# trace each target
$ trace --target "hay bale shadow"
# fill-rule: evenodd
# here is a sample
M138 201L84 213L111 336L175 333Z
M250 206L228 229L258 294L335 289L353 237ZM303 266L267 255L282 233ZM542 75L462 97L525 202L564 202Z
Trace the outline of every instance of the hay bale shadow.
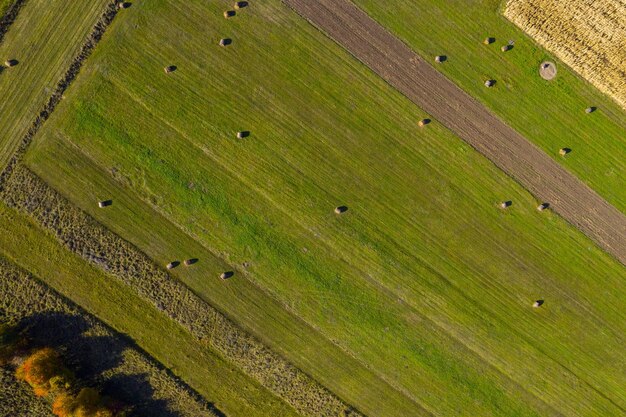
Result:
M222 280L226 280L232 278L234 275L234 271L226 271L219 275Z
M185 260L184 263L185 266L189 266L197 263L200 260L197 258L192 258Z

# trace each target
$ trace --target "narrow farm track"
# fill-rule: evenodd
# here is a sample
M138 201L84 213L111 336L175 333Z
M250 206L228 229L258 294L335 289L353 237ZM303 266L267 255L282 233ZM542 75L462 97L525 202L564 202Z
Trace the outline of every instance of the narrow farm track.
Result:
M626 216L518 133L500 120L421 58L408 47L348 0L319 0L315 2L304 0L283 0L294 10L328 35L390 84L477 150L542 201L548 202L553 210L579 229L626 266ZM492 93L497 94L497 84Z

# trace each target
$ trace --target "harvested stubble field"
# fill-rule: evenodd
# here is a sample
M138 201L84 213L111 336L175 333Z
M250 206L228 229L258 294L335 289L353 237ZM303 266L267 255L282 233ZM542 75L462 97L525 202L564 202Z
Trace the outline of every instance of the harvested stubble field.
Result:
M114 24L26 156L28 166L63 195L161 264L197 256L199 264L172 270L173 277L365 414L380 416L437 415L523 416L556 415L606 416L624 414L625 358L620 354L626 332L626 270L551 212L536 212L538 201L435 121L422 130L415 125L423 113L277 0L252 5L228 20L221 16L227 2L157 1L137 1ZM37 200L40 187L16 189L15 201ZM495 205L504 198L515 202L508 211L499 211ZM228 267L237 273L226 283L217 277ZM97 201L112 198L113 206L97 209ZM337 217L332 208L345 204L349 211ZM225 36L234 39L231 45L221 48L217 42ZM249 129L251 136L237 141L235 132ZM532 309L533 300L546 299L542 309ZM177 65L177 72L163 74L165 65ZM618 129L607 114L604 127Z
M553 0L507 0L503 14L539 43L603 92L612 97L626 110L626 3L622 0L577 0L564 2Z
M465 91L482 103L509 125L582 180L618 209L626 214L626 188L623 180L626 176L626 113L619 105L581 78L502 15L504 2L500 0L482 0L469 2L434 0L385 0L352 0L356 5L412 48ZM557 62L558 76L552 81L543 80L538 73L540 63L547 60ZM486 79L494 79L498 82L493 89L486 89L483 84ZM441 54L448 56L444 64L434 64L434 57ZM563 147L572 148L571 154L564 158L557 153ZM500 47L514 41L513 49L503 53ZM493 36L496 40L492 45L483 45L483 39ZM585 109L591 105L599 109L594 113L585 115ZM568 2L557 2L569 6L576 3Z

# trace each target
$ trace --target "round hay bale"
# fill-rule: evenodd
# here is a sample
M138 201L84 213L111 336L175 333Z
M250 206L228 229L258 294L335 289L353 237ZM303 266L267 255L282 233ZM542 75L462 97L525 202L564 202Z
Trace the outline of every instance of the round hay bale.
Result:
M100 208L104 208L109 206L112 205L112 200L102 200L104 201L99 201L98 205Z
M235 9L240 9L248 6L248 2L246 1L237 1L234 6Z
M234 277L234 272L232 271L226 271L222 273L221 272L220 277L223 281L224 280L231 278L233 275Z
M549 208L549 203L545 202L541 204L537 207L538 212L539 211L543 211Z
M484 84L485 86L489 88L493 87L496 83L496 81L494 80L486 80Z
M500 203L500 208L505 209L509 208L512 205L512 201L508 200L510 201L505 201Z
M585 112L588 114L595 112L597 109L597 107L592 106L587 108L586 107Z
M533 307L536 308L537 308L543 305L544 304L544 300L537 300L533 303Z
M440 63L442 63L446 61L447 60L447 56L443 55L439 55L435 57L435 62Z
M509 50L513 49L513 45L511 44L506 44L508 45L504 45L501 47L501 51L504 52L511 51Z
M544 79L549 81L555 78L557 74L557 70L555 64L551 62L545 61L540 64L539 70L540 76Z
M232 40L228 38L222 38L224 39L220 39L219 44L221 46L226 46L231 44L232 42Z
M337 206L334 211L336 214L340 214L345 213L348 209L348 207L346 206Z
M166 266L168 270L170 270L180 265L180 262L178 261L173 261L169 263L168 262L167 266Z
M126 9L130 7L131 5L131 3L129 2L118 2L117 7L119 9Z
M559 154L562 156L564 156L570 153L571 151L571 149L569 148L562 148L559 150Z
M428 124L431 123L431 120L426 118L419 121L418 124L419 127L423 127Z
M251 134L250 133L249 131L239 131L236 136L237 136L238 139L242 139L247 137Z
M177 70L177 67L173 65L169 65L171 66L166 66L164 69L165 73L168 74L173 72Z
M10 68L15 66L20 62L15 59L9 59L7 60L6 60L4 65Z
M189 266L194 264L198 262L198 259L196 258L185 259L184 264L185 266Z
M224 16L225 18L229 18L235 16L236 14L237 13L233 10L229 10L224 12Z
M495 43L496 39L493 37L486 37L483 42L485 45L489 45L490 44Z

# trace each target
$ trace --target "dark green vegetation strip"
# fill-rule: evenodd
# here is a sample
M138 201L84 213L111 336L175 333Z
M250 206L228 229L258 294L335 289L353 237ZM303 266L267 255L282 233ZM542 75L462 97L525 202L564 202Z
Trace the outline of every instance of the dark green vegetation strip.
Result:
M0 320L29 329L27 335L33 346L50 346L62 352L66 363L74 369L78 378L89 384L97 383L102 386L104 393L110 392L128 404L132 404L138 415L166 416L173 412L181 416L215 416L204 401L196 398L194 393L175 379L172 375L135 348L129 340L116 333L63 297L51 290L27 273L0 258ZM29 400L24 393L14 402L24 401L40 408L36 399ZM21 412L9 409L10 404L0 404L3 413ZM7 216L3 209L2 217Z
M626 404L623 391L626 375L614 371L624 363L620 350L626 331L626 270L552 212L537 212L537 200L435 122L420 130L415 123L426 115L276 0L252 4L231 20L221 16L227 2L136 1L114 25L27 155L27 165L71 201L161 264L198 256L199 264L172 270L172 275L365 414L395 416L422 414L500 416L567 415L619 415ZM317 329L298 335L299 317ZM228 267L238 272L226 283L217 276ZM508 211L498 210L497 202L510 199L515 203ZM112 198L113 206L99 210L97 201ZM234 134L247 129L252 135L239 142ZM350 210L338 217L332 209L345 204ZM364 364L370 367L376 379L365 379ZM234 40L227 48L217 44L224 36ZM531 308L535 299L547 300L542 309ZM178 71L165 75L165 65L177 65ZM328 339L344 351L328 348ZM404 395L400 400L389 385Z
M62 246L52 235L37 226L29 217L0 205L0 250L4 255L42 279L48 285L72 300L120 332L127 335L157 360L190 385L205 398L213 403L228 416L246 415L271 416L296 416L295 411L220 357L206 343L198 343L198 338L183 329L175 322L162 315L158 309L138 296L117 280L85 262Z
M483 103L508 124L577 176L618 209L626 214L626 188L623 183L626 176L626 112L610 99L578 76L564 64L554 58L514 25L502 16L500 8L504 2L500 0L484 0L468 2L437 0L353 0L368 14L404 41L440 71L471 95ZM557 62L558 74L553 81L543 80L539 75L539 64L546 60ZM498 80L494 89L485 88L483 84L486 79ZM558 154L559 148L572 148L571 154L564 158ZM443 64L436 64L433 58L438 55L444 55L448 58ZM510 41L514 42L513 48L505 53L500 49ZM489 45L482 44L486 37L494 37L496 41ZM586 115L585 108L596 106L598 111Z
M316 382L272 352L198 297L185 286L154 265L151 261L129 244L115 235L73 206L22 166L18 165L6 183L1 197L9 206L17 208L31 215L44 227L52 231L69 249L118 278L131 287L142 298L149 301L159 310L183 326L204 343L208 344L223 356L235 364L305 415L338 415L342 412L352 415L358 415Z

